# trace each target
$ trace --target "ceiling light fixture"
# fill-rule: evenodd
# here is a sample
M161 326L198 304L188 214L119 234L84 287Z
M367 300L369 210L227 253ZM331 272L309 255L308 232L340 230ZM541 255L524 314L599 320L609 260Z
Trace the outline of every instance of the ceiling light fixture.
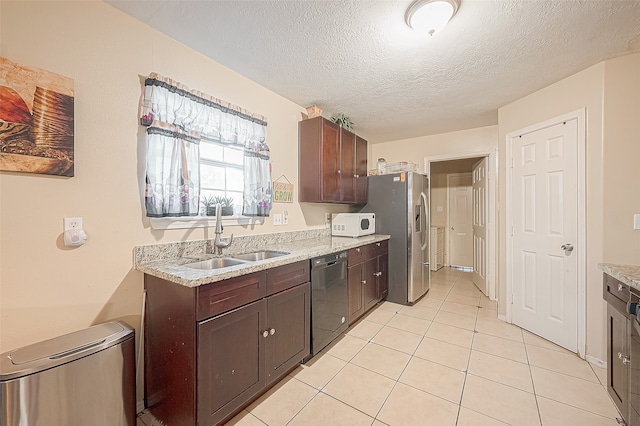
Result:
M405 17L406 24L413 29L421 31L425 31L431 36L442 30L457 11L460 3L459 0L415 0L407 10Z

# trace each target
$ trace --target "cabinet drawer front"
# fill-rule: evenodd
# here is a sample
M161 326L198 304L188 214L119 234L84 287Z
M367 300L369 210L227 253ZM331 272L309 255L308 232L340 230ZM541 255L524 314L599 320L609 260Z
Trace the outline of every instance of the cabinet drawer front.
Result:
M205 285L198 288L197 303L197 320L201 320L236 308L264 297L266 296L266 271L259 272Z
M384 240L370 245L372 247L373 253L375 257L388 253L388 240Z
M622 312L626 312L626 305L630 300L630 296L629 287L625 284L607 274L604 274L603 285L603 296L606 301Z
M291 264L285 265L271 269L267 271L267 295L271 295L309 281L310 279L310 265L308 259Z
M349 250L348 253L347 265L350 266L360 263L364 262L365 258L366 250L366 246L354 248Z

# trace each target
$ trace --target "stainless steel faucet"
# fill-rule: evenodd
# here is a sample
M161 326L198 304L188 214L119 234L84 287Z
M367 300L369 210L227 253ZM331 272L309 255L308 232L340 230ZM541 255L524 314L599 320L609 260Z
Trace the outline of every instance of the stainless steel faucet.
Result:
M232 233L228 241L225 241L220 237L223 232L223 228L221 220L221 211L222 207L219 202L216 206L216 221L215 236L214 245L216 249L218 255L222 255L222 249L230 246L233 240L233 235Z

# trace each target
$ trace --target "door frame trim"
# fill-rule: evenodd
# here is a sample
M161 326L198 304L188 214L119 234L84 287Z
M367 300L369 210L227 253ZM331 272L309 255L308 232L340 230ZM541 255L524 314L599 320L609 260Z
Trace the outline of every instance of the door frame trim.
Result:
M446 222L445 235L447 251L446 261L444 262L446 266L451 266L451 246L450 221L451 212L450 195L450 181L451 177L469 176L471 179L472 175L472 172L461 172L457 173L450 173L446 174L447 180L447 209ZM473 219L472 217L471 225L473 226ZM460 264L455 266L461 266Z
M497 149L481 149L455 153L430 156L424 157L424 166L425 172L429 177L429 195L431 198L431 162L437 162L479 157L488 157L488 162L487 166L488 170L487 176L489 181L487 187L487 206L488 206L486 251L487 255L487 272L486 276L490 300L496 301L496 286L498 250L497 242L498 240L498 203L497 199L498 189L498 153Z
M586 352L586 195L585 191L586 185L586 158L585 154L586 146L586 108L582 108L506 134L506 198L505 227L504 231L506 242L506 281L505 286L506 302L506 321L512 324L513 282L513 243L510 230L513 224L511 191L513 179L512 168L508 164L513 161L512 144L515 138L577 118L577 180L578 184L577 193L577 263L577 345L578 355L584 359Z

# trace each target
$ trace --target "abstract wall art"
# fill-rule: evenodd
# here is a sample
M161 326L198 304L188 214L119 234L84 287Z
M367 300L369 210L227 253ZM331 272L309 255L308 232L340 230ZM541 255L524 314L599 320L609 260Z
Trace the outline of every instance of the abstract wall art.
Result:
M0 56L0 170L66 176L74 176L74 84L71 78L40 69L23 66Z

